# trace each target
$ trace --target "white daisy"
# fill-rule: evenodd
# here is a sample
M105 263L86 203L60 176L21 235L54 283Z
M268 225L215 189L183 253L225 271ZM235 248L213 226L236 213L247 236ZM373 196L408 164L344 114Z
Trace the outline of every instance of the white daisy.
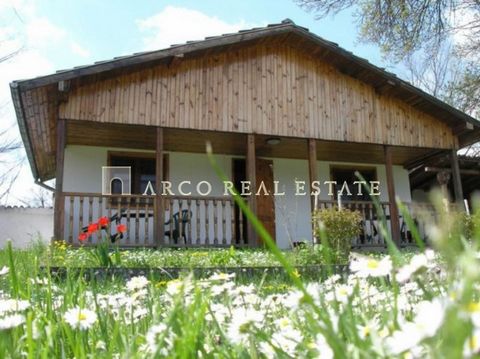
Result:
M468 337L464 345L463 352L464 357L468 358L472 357L476 354L480 353L480 329L475 329L477 330L474 330L471 336Z
M424 253L418 254L413 256L408 264L404 266L399 269L396 275L396 280L401 283L408 281L413 274L419 270L423 268L431 268L434 264L433 260L435 255L433 251L429 249Z
M386 256L380 260L368 257L365 257L357 257L351 262L350 266L350 270L355 273L360 277L376 277L385 276L389 275L392 269L392 263L390 257Z
M5 266L3 266L0 270L0 276L3 276L9 273L9 267Z
M319 354L319 358L324 359L330 359L334 358L334 354L333 351L327 341L325 337L321 334L317 334L316 339L314 345L315 349L317 350Z
M17 314L12 314L14 315L6 316L0 319L0 330L5 330L17 327L25 322L25 318L23 315Z
M145 288L148 284L149 282L147 278L143 276L135 276L130 279L126 284L128 291L136 291Z
M237 308L232 311L232 315L231 322L228 329L227 335L232 342L236 344L244 344L247 342L248 338L253 332L256 327L260 326L260 324L264 319L264 315L260 312L253 309L248 310L244 308Z
M25 300L7 299L0 299L0 313L19 312L23 311L30 307L30 303L29 302Z
M69 310L64 314L64 318L67 323L74 329L86 330L90 328L94 325L97 320L97 317L96 313L88 309L83 309L76 307Z
M224 273L218 272L220 273L216 273L209 277L209 280L214 281L227 281L234 278L235 277L235 273L229 273L231 274Z

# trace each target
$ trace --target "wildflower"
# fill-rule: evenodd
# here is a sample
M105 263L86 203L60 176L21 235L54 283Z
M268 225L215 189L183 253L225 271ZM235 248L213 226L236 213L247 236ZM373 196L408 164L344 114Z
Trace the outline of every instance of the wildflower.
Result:
M359 257L353 260L350 265L350 270L355 273L360 277L377 277L389 275L392 269L392 264L391 260L389 256L385 256L384 258L379 261L373 258L363 257Z
M413 349L424 339L434 336L442 324L445 312L445 309L438 299L431 302L424 301L417 305L415 318L414 322L406 322L401 326L401 330L394 332L393 336L387 339L387 346L392 354L399 354Z
M314 348L318 351L319 355L319 358L325 359L329 359L334 357L334 355L333 351L323 335L321 334L317 334L315 343L314 344Z
M104 217L106 216L99 218L98 222L98 226L101 228L104 228L108 225L109 221L108 217Z
M141 319L146 317L148 313L147 309L145 308L137 308L133 311L132 316L134 321L137 321Z
M38 278L31 278L30 281L32 284L36 284L45 286L48 285L48 279L46 278L40 278L36 277Z
M378 331L379 326L377 321L373 319L373 321L368 322L364 325L358 325L357 328L358 334L361 339L364 340L371 336L372 334L373 333Z
M17 314L12 314L14 315L6 316L0 319L0 330L5 330L17 327L25 322L25 318L23 315Z
M121 233L125 233L127 229L126 225L124 224L118 224L117 227L117 232Z
M287 327L278 332L273 333L271 340L274 344L291 357L295 357L296 348L299 342L302 338L301 332L297 330L292 327Z
M432 250L428 250L423 253L413 256L409 263L399 269L396 275L396 280L401 283L403 283L410 279L410 277L420 269L425 268L431 267L432 260L434 259L434 253Z
M90 233L96 232L98 229L98 224L96 223L91 223L93 224L89 224L87 228L87 232Z
M148 331L146 335L146 351L152 354L158 354L162 356L167 356L169 352L173 346L173 340L171 332L167 332L167 327L164 323L160 323L152 326Z
M472 335L468 337L464 345L463 352L463 356L467 358L468 358L472 357L480 352L480 330L478 329L477 329L473 331Z
M23 311L30 307L30 303L29 302L25 300L7 299L0 299L0 313L19 312Z
M474 301L467 304L466 308L460 313L463 315L470 318L473 324L476 328L480 328L480 302L476 302Z
M5 275L9 273L9 267L5 266L3 266L0 270L0 276L1 276Z
M142 289L147 286L149 282L147 278L143 276L134 276L136 277L132 277L126 284L127 289L130 291L134 291Z
M229 273L231 274L223 273L216 273L211 276L210 276L209 280L214 281L226 281L234 278L235 277L235 273Z
M353 292L353 287L350 285L345 285L337 284L334 290L328 293L327 294L325 298L329 301L333 301L335 300L342 303L347 303Z
M170 296L174 296L182 291L184 287L184 282L178 279L173 279L175 280L170 280L167 284L166 291Z
M237 308L232 311L232 315L231 322L228 329L227 335L231 342L238 344L245 344L248 340L249 335L254 333L254 331L260 324L264 319L264 315L260 312L253 309L249 310L242 308Z
M64 318L67 323L74 329L86 330L90 328L94 325L97 320L97 316L96 313L88 309L83 309L76 307L69 310L64 314Z
M83 232L79 234L78 239L78 240L82 242L86 240L87 240L88 236L89 237L88 233L85 233Z

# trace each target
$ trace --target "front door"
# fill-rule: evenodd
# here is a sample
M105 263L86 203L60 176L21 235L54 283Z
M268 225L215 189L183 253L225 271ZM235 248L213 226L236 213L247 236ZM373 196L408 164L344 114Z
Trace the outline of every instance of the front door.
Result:
M263 180L265 187L261 188L259 195L256 196L257 208L257 216L275 241L275 209L273 192L274 194L273 171L273 161L265 159L257 158L256 161L256 185L258 190ZM266 188L269 194L270 195L265 195L264 188Z
M264 195L264 191L262 190L259 196L256 196L257 208L257 216L275 241L275 211L273 191L274 191L273 178L273 161L264 159L256 158L256 184L258 189L262 180L269 194L268 196ZM236 243L244 243L247 235L247 225L245 216L240 213L240 209L235 204L235 238L237 239ZM244 159L233 159L233 180L235 188L240 190L241 186L241 181L246 181L246 165ZM256 189L251 188L251 192L255 193Z

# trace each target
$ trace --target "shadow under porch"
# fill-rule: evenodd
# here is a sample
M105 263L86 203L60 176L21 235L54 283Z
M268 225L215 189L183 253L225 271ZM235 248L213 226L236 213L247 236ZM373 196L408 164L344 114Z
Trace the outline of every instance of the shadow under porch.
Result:
M163 158L165 153L183 152L205 154L206 142L211 142L214 154L228 155L245 160L245 178L256 189L259 170L256 165L260 159L279 158L304 160L307 172L307 182L319 181L320 161L352 163L361 166L366 163L385 166L385 184L388 194L381 205L388 218L388 227L398 245L411 245L411 240L394 201L396 188L392 166L403 166L437 150L433 149L318 140L250 134L163 128L145 126L96 123L92 132L92 123L85 121L63 121L65 127L59 126L58 148L61 154L56 156L61 163L64 159L64 150L66 145L95 146L105 146L116 150L131 149L148 152L155 162L155 183L162 182L165 164ZM121 222L129 227L128 232L119 244L127 247L144 246L159 247L163 246L182 247L224 246L255 247L262 245L253 229L238 212L230 196L142 196L138 194L118 197L89 192L63 191L61 182L56 194L55 237L78 245L77 235L85 225L103 215L112 216L117 212ZM355 201L346 201L343 206L358 210L362 215L362 235L353 242L354 247L385 247L385 240L378 235L377 215L371 202ZM335 205L335 198L320 198L317 204L319 208ZM258 213L258 198L251 196L248 202L251 209L262 219L262 213ZM309 214L314 205L313 195L307 209ZM62 171L59 178L63 178L64 163L56 167ZM175 225L174 215L179 215ZM270 207L270 211L275 211L275 207ZM86 244L95 242L94 238Z

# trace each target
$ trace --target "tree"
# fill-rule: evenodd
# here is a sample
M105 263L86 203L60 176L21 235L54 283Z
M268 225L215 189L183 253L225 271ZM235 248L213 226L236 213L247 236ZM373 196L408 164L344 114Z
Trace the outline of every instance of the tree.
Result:
M410 70L414 70L418 81L416 85L448 102L458 108L474 116L480 116L480 0L412 0L400 1L366 0L357 1L349 0L295 0L299 5L308 10L316 13L318 19L330 15L335 15L346 9L355 8L354 16L360 27L360 41L377 44L388 59L396 63L403 62ZM445 57L446 50L453 60L446 64L440 57ZM427 75L421 75L426 65ZM456 75L452 77L451 67L456 67L453 72ZM432 73L435 78L431 78Z
M4 128L0 130L0 202L6 201L13 185L20 173L21 168L25 161L25 156L19 150L23 148L21 140L17 136L12 134L14 125L10 127ZM23 45L12 49L9 43L13 35L8 32L0 33L0 70L2 69L2 65L11 60L23 50ZM0 118L4 124L9 122L4 118L8 117L9 111L7 111L9 102L0 103Z
M37 186L33 188L29 196L18 200L28 206L36 207L41 208L48 208L53 206L53 196L52 192L42 187Z

